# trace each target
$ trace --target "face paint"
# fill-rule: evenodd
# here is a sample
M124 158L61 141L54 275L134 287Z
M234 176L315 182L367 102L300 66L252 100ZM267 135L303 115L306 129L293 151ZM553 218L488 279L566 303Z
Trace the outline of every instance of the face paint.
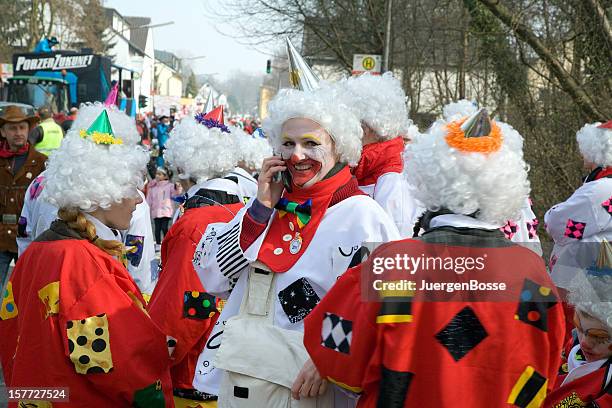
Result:
M303 186L315 177L320 172L322 167L322 163L318 161L311 159L300 160L294 153L287 162L287 167L292 176L294 184L298 186Z
M612 356L612 338L606 327L598 320L586 315L580 311L576 311L574 318L574 323L577 330L581 349L587 361L595 361L607 358Z
M282 146L278 149L282 158L286 161L288 170L292 175L294 184L299 187L306 188L321 180L333 167L338 162L333 142L329 134L318 124L311 120L303 118L295 118L287 121L283 126Z

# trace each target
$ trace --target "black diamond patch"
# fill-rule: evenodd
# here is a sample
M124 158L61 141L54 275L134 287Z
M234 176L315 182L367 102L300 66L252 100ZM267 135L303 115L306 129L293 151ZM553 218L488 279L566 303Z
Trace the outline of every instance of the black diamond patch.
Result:
M322 334L322 341L321 343L323 346L342 353L349 354L352 335L352 321L344 319L337 315L326 312L323 321L321 336Z
M281 305L290 322L293 323L297 323L304 319L314 308L319 303L320 299L306 278L300 278L278 293L278 297Z
M520 321L533 326L543 331L547 331L547 314L549 309L557 303L557 299L551 289L540 285L526 278L523 287L521 291L520 300L516 314L516 318Z
M455 361L458 361L467 354L488 336L487 332L470 306L466 307L457 313L445 328L435 335L436 338L449 352Z

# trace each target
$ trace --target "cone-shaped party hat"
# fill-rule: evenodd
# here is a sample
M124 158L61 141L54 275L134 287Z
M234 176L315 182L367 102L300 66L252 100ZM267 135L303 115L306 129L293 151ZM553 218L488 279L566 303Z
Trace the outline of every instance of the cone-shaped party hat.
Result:
M448 145L461 151L466 152L490 153L500 150L502 143L502 139L500 127L490 120L487 110L482 108L477 111L465 119L455 120L446 125L448 132L446 138Z
M214 108L213 94L212 90L211 90L208 95L208 97L204 108L204 112L211 112Z
M200 113L195 116L195 120L199 123L205 126L210 129L213 128L219 128L223 132L230 133L229 128L225 125L224 118L224 109L223 105L221 105L206 113Z
M295 48L289 38L286 38L287 52L289 60L289 70L290 82L294 88L304 91L311 91L319 88L319 79Z
M464 133L464 137L469 138L474 137L478 137L489 136L491 132L491 124L489 116L487 111L485 108L481 108L476 112L469 117L465 121L461 126L461 129Z
M104 105L107 106L115 105L118 94L118 83L116 83L111 90L107 96L106 100L104 101Z
M119 138L115 137L106 109L104 109L87 130L82 129L80 132L80 136L93 142L96 144L110 145L117 144L123 144L123 140Z

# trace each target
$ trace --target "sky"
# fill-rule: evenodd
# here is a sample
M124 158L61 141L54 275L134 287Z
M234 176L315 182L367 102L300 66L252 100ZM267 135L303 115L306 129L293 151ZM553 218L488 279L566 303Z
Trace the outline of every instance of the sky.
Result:
M115 0L104 0L104 6L116 9L121 15L149 17L152 19L151 25L174 21L173 25L155 28L153 38L155 48L173 52L179 56L199 57L206 56L205 58L188 61L196 74L214 74L216 79L224 79L232 70L239 70L256 73L265 73L266 60L271 57L217 31L217 25L222 23L214 20L210 15L210 9L224 10L224 0ZM237 37L240 33L225 25L222 30Z

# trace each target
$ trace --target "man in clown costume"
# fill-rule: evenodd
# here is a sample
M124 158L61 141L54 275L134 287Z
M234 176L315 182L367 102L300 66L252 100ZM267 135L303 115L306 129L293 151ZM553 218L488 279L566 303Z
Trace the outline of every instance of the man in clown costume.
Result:
M149 207L144 198L144 194L140 193L143 199L135 208L128 230L120 231L123 242L126 246L126 255L128 262L128 271L139 287L141 292L147 300L152 293L155 285L155 273L157 268ZM17 240L19 255L25 252L29 245L57 219L58 208L45 200L41 198L44 187L45 172L43 172L29 185L23 200L24 204L19 221L19 228ZM121 129L123 133L134 137L138 135L133 119L123 114L110 110L109 119L114 129ZM113 89L104 103L89 105L89 114L101 113L104 109L114 105L117 94L117 89ZM79 120L73 122L74 129L82 128L87 125Z
M138 190L142 188L147 154L137 143L139 139L122 118L114 121L110 118L124 115L115 108L95 104L81 106L79 117L59 148L49 158L41 197L58 208L58 219L30 245L18 262L0 307L0 355L7 385L11 387L68 387L70 400L62 404L67 407L173 407L172 387L166 338L149 317L144 308L145 302L138 287L125 268L129 259L119 231L128 229L135 207L143 200ZM50 402L20 400L18 406L51 406Z
M545 223L547 232L553 239L555 243L549 263L555 283L562 288L566 288L577 269L583 269L591 265L589 263L593 256L594 245L586 244L588 242L612 241L612 120L605 123L586 124L577 134L578 145L584 161L584 167L590 172L583 184L564 202L558 204L549 209L545 215Z
M406 177L416 188L416 198L429 209L422 220L423 235L418 238L380 245L363 264L345 273L306 319L304 343L321 376L360 396L359 407L500 407L504 406L539 407L555 378L563 336L563 314L556 292L540 257L531 251L506 239L499 228L505 221L516 217L529 192L526 167L520 149L520 135L508 125L490 120L482 108L472 115L449 123L437 121L427 134L419 135L406 149ZM393 260L409 259L420 262L411 267ZM498 285L487 289L485 283Z
M206 290L213 295L228 299L219 320L198 362L194 386L203 391L218 393L220 406L243 407L351 407L355 401L335 387L328 387L310 361L302 343L303 320L349 267L361 261L361 249L364 242L383 242L400 238L395 225L379 205L360 191L347 165L355 164L360 156L362 131L358 119L351 114L336 87L320 87L301 57L289 47L292 79L299 90L282 90L271 102L264 128L277 154L265 159L259 177L258 195L228 223L209 225L195 252L194 265Z
M577 270L568 286L570 303L575 306L573 320L578 342L568 351L566 361L562 365L555 389L547 398L543 406L547 408L581 407L585 406L600 407L612 406L612 248L606 240L599 243L588 244L597 248L597 257L586 270Z
M222 177L238 162L238 152L243 150L237 144L247 138L240 129L224 126L222 116L214 117L220 110L214 110L208 114L185 118L173 130L165 152L166 159L172 166L181 170L179 177L196 179L197 183L187 192L187 198L183 205L184 213L170 229L162 244L160 278L147 309L152 319L168 337L167 343L172 362L171 369L176 407L209 407L216 396L194 390L192 384L198 357L217 321L223 302L207 293L194 269L192 261L196 246L210 223L230 221L243 206L244 200L239 180Z
M404 238L412 237L415 223L424 209L413 197L407 182L402 175L403 164L404 137L413 137L418 131L409 119L405 101L406 97L399 81L390 72L379 76L366 74L341 82L355 115L359 117L364 132L362 153L358 165L352 171L356 177L361 189L378 202L392 218Z
M537 233L537 229L539 221L532 209L531 197L528 197L523 204L518 217L507 220L501 228L501 230L506 238L520 245L525 246L541 256L543 253L539 237ZM449 123L473 114L479 109L475 103L465 100L458 100L460 101L450 103L443 108L443 114L440 120ZM522 156L522 152L523 138L513 138L520 144L520 151ZM519 146L517 146L517 153Z

